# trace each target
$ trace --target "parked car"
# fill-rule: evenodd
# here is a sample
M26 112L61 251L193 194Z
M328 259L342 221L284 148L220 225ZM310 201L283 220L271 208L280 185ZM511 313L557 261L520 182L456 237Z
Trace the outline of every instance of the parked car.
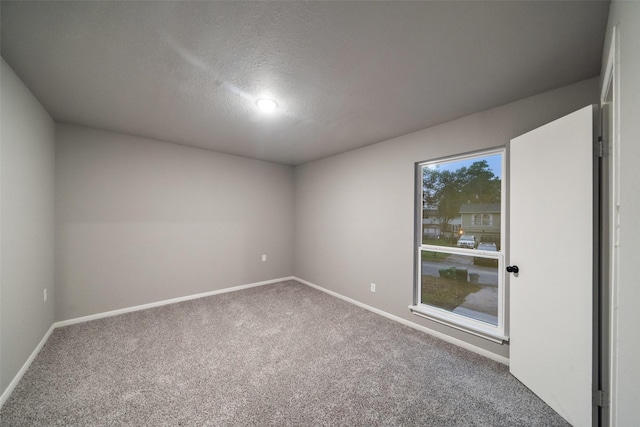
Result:
M474 235L463 235L458 239L457 246L457 247L462 248L467 248L474 249L476 246L476 240Z
M495 243L491 242L480 242L478 245L477 250L482 251L497 252L497 247ZM497 259L480 257L474 257L473 261L474 265L481 264L486 264L493 265L497 266L498 261Z

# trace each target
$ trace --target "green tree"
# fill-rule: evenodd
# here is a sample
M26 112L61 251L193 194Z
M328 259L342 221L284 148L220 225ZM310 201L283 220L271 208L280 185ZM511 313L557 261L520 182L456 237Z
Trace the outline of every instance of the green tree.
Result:
M435 209L444 230L449 230L449 221L459 216L460 207L464 203L492 203L500 201L501 180L490 170L487 160L480 160L473 163L468 167L464 167L454 170L439 170L435 168L423 167L423 209Z

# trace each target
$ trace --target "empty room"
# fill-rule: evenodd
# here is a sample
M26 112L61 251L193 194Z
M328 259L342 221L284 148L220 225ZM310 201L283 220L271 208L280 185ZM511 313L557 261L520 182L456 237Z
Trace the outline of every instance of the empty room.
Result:
M639 426L640 350L636 243L640 238L640 142L640 1L284 1L280 2L154 1L2 1L0 10L0 426L204 425L219 426L411 425L458 426Z

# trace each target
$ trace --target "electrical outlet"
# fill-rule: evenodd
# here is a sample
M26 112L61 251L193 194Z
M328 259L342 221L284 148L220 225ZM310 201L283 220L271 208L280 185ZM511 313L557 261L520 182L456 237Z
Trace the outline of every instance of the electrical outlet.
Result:
M47 300L47 289L45 288L43 292L43 297L45 303Z
M371 283L370 286L370 288L371 292L375 293L376 291L376 285L375 283Z
M264 254L262 256L262 262L266 262L267 260L267 256L268 255Z

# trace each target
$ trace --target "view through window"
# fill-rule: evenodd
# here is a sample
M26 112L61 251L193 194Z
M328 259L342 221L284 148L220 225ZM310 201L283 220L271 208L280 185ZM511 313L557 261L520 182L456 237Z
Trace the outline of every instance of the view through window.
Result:
M421 232L421 240L418 246L418 296L419 312L493 336L504 336L503 249L503 150L419 164L419 204L422 208L418 228Z

